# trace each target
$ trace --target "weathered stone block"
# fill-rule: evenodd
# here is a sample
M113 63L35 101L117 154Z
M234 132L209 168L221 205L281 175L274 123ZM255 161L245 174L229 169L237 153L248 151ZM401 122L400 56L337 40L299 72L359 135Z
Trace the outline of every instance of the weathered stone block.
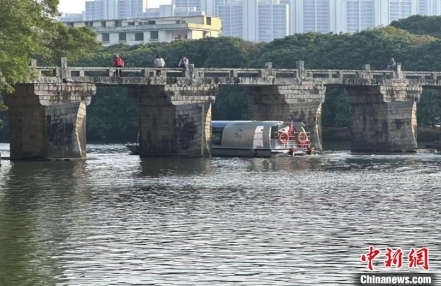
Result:
M350 86L346 87L346 97L350 105L351 119L350 117L352 138L351 147L351 151L356 152L383 152L406 151L412 151L417 149L416 132L416 103L419 99L421 88L416 88L413 86L407 87L405 83L399 82L384 86Z
M140 109L140 151L142 156L171 156L175 155L194 156L206 156L211 154L211 105L213 92L213 88L206 89L199 87L195 88L191 87L161 86L146 86L142 87L133 87L129 88L129 95L134 98L136 103Z
M5 95L5 104L9 107L8 110L10 121L10 133L11 159L40 159L63 158L86 158L86 152L85 126L86 110L85 106L90 102L90 97L95 89L87 91L88 100L84 101L74 102L68 100L73 97L62 83L58 83L57 89L47 84L21 84L17 85L13 93ZM65 100L60 102L58 93L61 88L65 91Z

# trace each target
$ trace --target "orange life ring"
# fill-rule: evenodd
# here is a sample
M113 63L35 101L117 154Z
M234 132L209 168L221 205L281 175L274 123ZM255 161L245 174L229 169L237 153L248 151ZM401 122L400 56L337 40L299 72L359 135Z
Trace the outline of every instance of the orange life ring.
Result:
M278 137L279 142L282 144L286 144L289 140L289 134L285 132L281 132Z
M297 141L299 144L303 144L307 143L308 139L308 137L306 133L304 132L299 132L297 136Z

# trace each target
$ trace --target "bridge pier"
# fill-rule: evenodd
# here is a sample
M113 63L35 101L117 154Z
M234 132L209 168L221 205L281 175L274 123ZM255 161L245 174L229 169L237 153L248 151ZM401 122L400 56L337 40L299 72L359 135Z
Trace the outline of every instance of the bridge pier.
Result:
M246 91L253 120L261 120L300 121L305 123L307 130L310 134L311 145L318 151L323 151L322 144L321 112L322 104L325 98L325 86L321 84L316 84L306 80L295 84L287 86L250 86L246 87Z
M397 80L387 84L377 85L357 85L345 87L346 97L350 105L351 121L351 152L405 152L414 151L418 148L417 143L417 128L416 105L420 98L422 87L417 85L410 85L402 80Z
M39 83L17 84L13 93L4 95L4 102L8 106L10 147L10 159L20 160L74 158L81 159L86 158L86 105L90 104L91 96L95 94L96 89L94 85L88 84L59 83Z
M218 91L218 86L168 86L152 85L150 86L135 86L129 87L129 94L135 101L139 108L140 152L141 156L211 156L211 108Z

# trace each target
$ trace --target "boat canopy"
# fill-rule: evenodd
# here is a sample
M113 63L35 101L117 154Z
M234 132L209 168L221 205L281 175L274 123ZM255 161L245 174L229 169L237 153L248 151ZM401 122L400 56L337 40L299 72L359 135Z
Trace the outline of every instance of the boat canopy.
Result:
M259 133L262 141L261 148L270 148L269 141L272 127L275 127L275 131L286 126L290 126L286 122L278 121L212 121L212 133L214 145L220 145L226 148L231 148L248 149L252 148L256 132Z

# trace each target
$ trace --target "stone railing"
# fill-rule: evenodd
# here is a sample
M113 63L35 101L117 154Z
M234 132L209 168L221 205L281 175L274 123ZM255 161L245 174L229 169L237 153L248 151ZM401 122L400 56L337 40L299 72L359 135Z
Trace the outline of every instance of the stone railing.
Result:
M397 71L385 70L371 70L369 65L364 65L362 70L304 69L304 61L298 61L296 69L272 69L272 63L266 63L266 68L261 69L251 68L194 68L192 64L187 74L180 68L127 67L122 67L122 78L132 79L121 83L135 83L142 84L147 79L156 78L155 82L164 84L168 78L186 78L198 82L222 84L287 84L301 80L308 80L318 84L337 85L377 85L389 80L405 80L412 84L427 86L441 86L441 72L419 71L401 71L401 64L397 64ZM32 61L31 67L34 75L39 79L55 77L74 82L80 82L101 83L106 82L105 78L113 78L115 67L75 67L67 66L67 61L64 57L61 62L61 67L43 67L37 66L36 61ZM157 70L161 70L161 76L155 76Z

